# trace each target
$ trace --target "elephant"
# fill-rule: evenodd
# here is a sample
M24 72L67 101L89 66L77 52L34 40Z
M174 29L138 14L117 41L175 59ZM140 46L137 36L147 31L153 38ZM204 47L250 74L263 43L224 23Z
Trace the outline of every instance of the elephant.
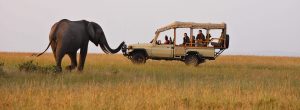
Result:
M41 53L35 56L37 56L37 57L41 55L47 51L51 44L52 51L56 62L56 72L61 72L62 70L61 63L62 59L66 53L70 57L71 61L70 65L66 66L66 70L70 70L70 71L76 68L76 66L78 71L82 71L83 70L86 57L88 49L88 46L89 40L97 46L100 45L101 49L107 54L113 54L119 52L125 43L124 41L115 49L113 49L109 46L107 42L106 37L101 26L94 22L90 22L85 20L75 21L71 21L67 19L63 19L55 23L52 27L50 31L49 37L49 41L50 41L46 49ZM80 49L80 50L79 64L77 68L77 51Z

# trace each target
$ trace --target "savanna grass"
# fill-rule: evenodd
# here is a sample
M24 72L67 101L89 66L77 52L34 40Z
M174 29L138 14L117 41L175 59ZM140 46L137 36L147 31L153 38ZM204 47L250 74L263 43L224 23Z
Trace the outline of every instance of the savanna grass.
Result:
M30 73L18 70L18 64L32 60L42 66L55 64L52 54L47 54L38 58L28 56L31 54L1 53L0 60L6 64L2 67L6 74L5 78L0 76L0 109L130 109L128 110L137 109L268 109L277 110L300 109L300 58L286 57L237 56L222 56L214 61L208 61L198 67L187 67L184 63L176 61L156 61L148 60L145 65L134 65L127 59L121 55L88 54L84 72L71 71L71 72L65 70L60 74L53 73L47 74L41 71ZM64 67L69 64L69 58L65 57L63 63Z

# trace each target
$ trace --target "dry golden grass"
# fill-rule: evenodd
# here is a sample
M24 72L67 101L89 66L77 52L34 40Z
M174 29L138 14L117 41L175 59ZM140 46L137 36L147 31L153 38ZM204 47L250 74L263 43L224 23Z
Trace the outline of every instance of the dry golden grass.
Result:
M121 55L88 54L84 72L80 73L75 71L71 72L65 71L61 74L33 73L19 72L17 65L26 61L33 60L40 65L51 65L55 64L54 59L52 54L47 54L37 58L29 56L32 54L18 53L0 53L0 62L5 62L4 69L5 73L0 74L0 109L62 109L126 109L130 110L135 109L230 109L272 109L287 110L289 109L300 110L300 58L286 57L237 56L222 56L213 61L208 61L198 67L187 67L184 63L176 61L156 61L148 60L145 65L134 65L127 59ZM63 62L64 67L69 64L69 59L66 55Z

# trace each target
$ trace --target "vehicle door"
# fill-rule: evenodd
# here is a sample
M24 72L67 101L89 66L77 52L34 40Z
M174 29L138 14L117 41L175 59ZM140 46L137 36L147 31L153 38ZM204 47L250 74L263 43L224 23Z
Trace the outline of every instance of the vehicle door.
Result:
M185 56L185 49L187 49L183 46L179 46L177 44L174 48L174 57L176 58L180 58L181 56Z
M172 44L156 44L155 46L154 44L151 50L152 50L151 54L152 52L152 57L167 58L173 58L173 53L174 45Z

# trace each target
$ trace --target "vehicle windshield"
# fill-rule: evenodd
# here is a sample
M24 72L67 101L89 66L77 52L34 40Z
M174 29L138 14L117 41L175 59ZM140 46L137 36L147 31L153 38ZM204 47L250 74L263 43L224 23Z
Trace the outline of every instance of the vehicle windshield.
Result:
M174 30L172 29L168 30L167 30L163 32L160 32L156 40L156 44L161 45L172 45L174 41L174 33L173 35Z

